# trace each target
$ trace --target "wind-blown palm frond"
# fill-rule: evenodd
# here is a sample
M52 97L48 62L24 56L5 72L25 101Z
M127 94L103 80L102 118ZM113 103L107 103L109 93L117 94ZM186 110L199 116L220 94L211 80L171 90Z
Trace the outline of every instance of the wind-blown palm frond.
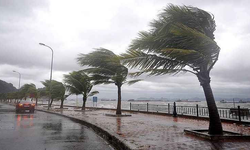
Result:
M123 63L128 65L129 67L134 68L139 67L139 69L156 69L160 67L162 67L166 69L181 68L185 67L185 66L181 61L177 60L173 60L170 58L165 57L158 54L151 54L143 52L139 50L133 50L131 49L127 51L127 53L121 55L122 61Z
M129 85L131 85L136 83L140 81L142 81L142 79L135 79L137 80L132 80L125 82Z
M91 90L93 86L93 84L91 84L91 78L87 76L84 72L80 71L74 71L72 72L68 75L64 75L64 81L66 84L67 89L72 93L70 94L77 94L75 95L86 93L84 94L88 94Z
M119 56L118 58L112 51L102 48L98 48L100 49L95 49L97 50L93 52L88 54L79 54L79 57L77 59L78 63L84 66L84 65L89 66L100 68L110 68L111 70L111 67L117 66L121 65L120 64Z
M173 35L170 35L169 42L173 46L176 48L187 49L187 50L190 49L197 51L205 56L208 56L213 58L219 51L220 50L215 41L209 37L205 34L198 31L182 24L178 23L178 24L172 26L172 28L170 28L170 33Z
M195 72L197 73L202 70L210 70L213 66L217 60L219 55L220 49L217 44L214 40L215 22L212 16L207 12L202 10L195 7L177 6L171 4L159 14L159 18L155 20L150 24L152 28L149 32L143 31L139 33L139 37L132 41L132 43L126 53L121 55L123 64L125 64L132 68L138 68L145 72L149 73L149 71L165 69L164 73L168 72L169 73L178 72L177 70L181 71L188 70L187 67L193 69L186 72ZM153 71L152 74L156 74ZM142 73L137 73L138 75Z
M81 71L85 72L89 74L98 75L108 76L111 77L112 76L116 73L115 70L112 70L108 68L88 68Z
M97 81L93 81L94 86L95 85L104 84L115 84L115 82L113 81L99 80L95 80Z
M162 69L147 69L149 70L144 70L136 72L130 73L130 76L133 77L137 77L143 74L148 74L150 76L154 76L163 75L170 74L175 75L181 72L185 73L188 72L195 74L196 74L196 73L186 69L174 69L170 70Z
M91 77L91 79L95 81L96 80L100 80L107 81L111 78L108 76L96 74L93 74Z
M70 95L73 94L74 94L78 95L83 93L75 87L70 85L66 85L67 92L68 90Z
M50 87L50 80L44 80L46 81L41 81L41 82L46 88L47 93L51 93L50 94L51 99L61 99L65 94L65 88L63 84L62 83L55 80L51 80L51 90Z
M100 48L88 54L80 54L78 58L77 59L79 63L83 66L89 66L93 68L89 68L82 70L82 71L87 73L91 75L91 79L95 80L94 81L94 84L107 84L114 83L118 85L122 85L123 81L125 81L127 77L128 73L128 69L120 63L120 56L115 55L113 52L104 48Z
M38 92L36 88L35 84L31 83L29 84L25 84L21 87L19 95L20 97L26 99L28 97L32 97L33 98L38 96Z
M92 96L99 93L98 91L92 91L91 94L90 92L88 96Z

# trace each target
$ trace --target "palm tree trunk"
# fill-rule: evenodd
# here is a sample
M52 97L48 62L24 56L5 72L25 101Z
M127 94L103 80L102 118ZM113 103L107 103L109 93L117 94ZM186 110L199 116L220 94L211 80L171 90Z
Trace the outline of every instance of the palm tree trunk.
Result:
M201 85L203 88L204 93L206 98L209 114L209 134L218 135L223 134L223 130L220 118L218 111L213 94L210 84L210 81L209 72L205 71L197 74L197 76Z
M51 102L49 107L51 107L53 102L53 99L51 99Z
M209 134L222 134L223 132L221 121L219 116L218 111L214 98L213 94L210 84L211 83L202 85L206 98L207 103L209 112L209 120L210 118L209 127Z
M122 114L121 111L121 86L117 86L118 88L118 99L116 113L117 115L121 115Z
M85 110L86 101L87 99L87 95L85 93L83 96L83 101L82 110Z
M38 99L38 98L36 98L36 105L37 107Z
M61 103L60 107L62 110L63 107L64 99L61 99Z

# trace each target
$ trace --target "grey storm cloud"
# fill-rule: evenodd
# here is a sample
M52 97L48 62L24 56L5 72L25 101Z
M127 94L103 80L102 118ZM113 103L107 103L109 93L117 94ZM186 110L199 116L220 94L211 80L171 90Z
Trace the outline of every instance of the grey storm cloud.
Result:
M21 0L23 1L17 0L1 0L0 3L0 11L3 16L17 16L15 15L24 16L31 16L32 14L31 12L36 9L39 8L47 6L47 4L48 4L46 0L42 1L34 0L35 1L25 0Z
M110 0L104 1L99 0L87 1L68 1L64 0L60 1L50 0L45 1L35 0L0 0L0 79L12 83L17 87L17 75L11 71L16 70L22 73L22 84L29 83L34 83L39 87L43 87L40 82L49 78L51 51L47 48L37 44L41 42L46 44L52 47L54 51L54 64L53 79L62 81L63 75L71 71L78 70L84 68L77 64L76 58L79 53L87 53L93 51L93 48L103 47L111 50L118 54L125 52L132 40L138 36L138 31L149 30L149 22L156 18L158 13L166 6L170 3L181 5L190 5L198 7L207 11L214 15L217 26L215 33L216 41L221 48L219 60L211 72L211 85L214 91L215 97L250 97L250 78L249 71L250 67L249 52L250 28L249 30L250 19L246 19L250 13L249 7L250 5L247 0L212 0L208 1L192 0L177 0L173 1L159 0L141 0L135 1L131 0L125 1ZM198 97L205 98L196 76L187 73L174 76L170 75L147 77L146 75L140 76L145 80L131 86L123 85L123 99L143 97L152 97L187 98ZM100 91L99 97L108 98L117 98L115 85L100 85L93 88Z

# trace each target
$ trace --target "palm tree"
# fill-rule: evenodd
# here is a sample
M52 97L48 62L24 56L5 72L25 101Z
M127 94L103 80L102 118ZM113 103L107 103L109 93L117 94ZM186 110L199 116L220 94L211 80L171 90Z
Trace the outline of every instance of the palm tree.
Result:
M14 101L14 103L17 103L19 96L19 92L17 90L16 92L12 92Z
M62 109L63 108L64 100L66 100L67 97L71 95L65 95L61 97L61 103L60 108Z
M0 93L0 100L2 101L6 101L7 95L6 93Z
M51 83L51 101L49 106L47 107L51 107L53 102L56 98L56 100L61 100L63 99L64 102L65 96L65 92L66 90L63 84L62 83L55 80L52 80ZM50 89L50 80L46 80L41 82L46 88L47 93L48 93L49 93ZM63 104L62 100L61 102ZM48 95L50 94L48 94L46 94Z
M190 6L178 6L170 4L159 15L158 19L150 23L151 29L148 31L143 31L139 33L139 37L133 41L126 53L122 55L124 64L127 64L130 68L139 67L140 71L132 74L136 76L146 73L150 75L155 75L176 74L180 72L188 72L197 76L201 86L203 87L209 111L209 116L210 120L209 129L209 134L222 134L222 126L210 84L210 71L214 66L218 59L220 48L214 40L215 22L214 17L207 12L198 8Z
M36 105L37 105L39 94L38 90L36 88L35 84L30 84L30 87L29 87L27 92L28 94L32 99L32 101L34 97L36 100Z
M72 94L76 94L77 95L82 94L83 96L83 101L82 110L85 110L86 101L89 96L92 96L99 93L100 92L96 91L91 92L93 85L91 82L91 78L86 74L82 71L74 71L68 74L69 75L64 75L64 79L65 85L67 89L68 90L70 95Z
M84 71L92 75L92 79L94 80L94 84L114 84L117 86L118 90L118 100L116 113L117 115L121 115L121 88L124 83L132 84L137 82L141 80L135 80L127 81L128 70L125 66L120 63L120 57L115 54L111 51L107 49L101 48L100 48L88 54L80 54L78 58L77 59L80 65L85 66L89 66L93 68L84 69Z
M20 96L22 100L24 98L25 101L27 98L27 97L31 97L32 98L36 96L37 94L36 88L35 84L31 83L29 84L25 84L21 87L20 92Z

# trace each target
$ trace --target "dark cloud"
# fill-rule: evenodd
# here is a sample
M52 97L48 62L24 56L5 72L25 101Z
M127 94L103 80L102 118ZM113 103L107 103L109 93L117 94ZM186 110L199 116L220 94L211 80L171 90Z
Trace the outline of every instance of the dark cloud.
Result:
M41 0L31 0L33 1L27 0L21 0L23 1L17 0L1 0L0 3L0 10L1 16L27 16L25 17L31 16L34 10L46 7L48 4L47 0L39 1Z

